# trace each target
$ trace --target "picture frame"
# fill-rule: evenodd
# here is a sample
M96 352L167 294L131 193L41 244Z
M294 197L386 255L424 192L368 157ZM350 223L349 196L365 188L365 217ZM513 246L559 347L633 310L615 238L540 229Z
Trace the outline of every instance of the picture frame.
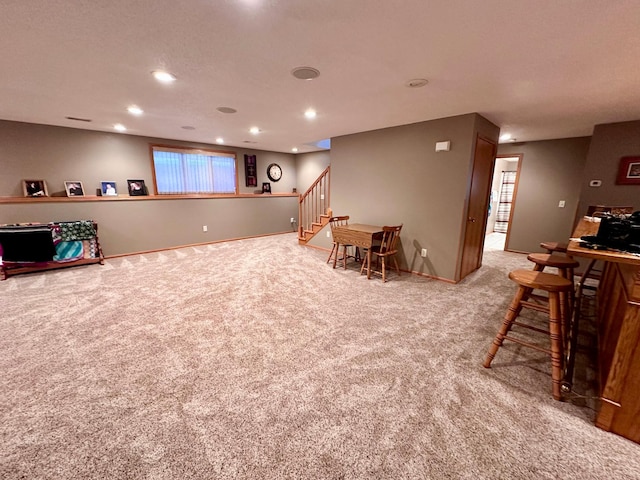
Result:
M35 180L29 179L25 179L22 183L23 193L25 197L47 197L48 193L47 186L45 181L41 179Z
M148 195L144 180L128 179L127 181L128 191L130 196L144 196Z
M640 185L640 156L628 156L626 157L622 157L620 160L616 184L625 185Z
M270 194L271 192L271 186L269 182L263 182L262 185L262 193L265 194Z
M117 191L116 182L112 181L102 181L101 184L101 192L103 196L117 196Z
M64 181L65 190L68 197L83 196L85 195L83 186L81 181Z
M257 187L257 176L256 155L250 155L244 154L245 176L246 187Z

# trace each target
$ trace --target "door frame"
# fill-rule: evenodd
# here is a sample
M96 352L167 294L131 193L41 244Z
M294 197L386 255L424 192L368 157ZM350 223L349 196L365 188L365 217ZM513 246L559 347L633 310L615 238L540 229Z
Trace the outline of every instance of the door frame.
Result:
M504 251L513 251L508 248L511 232L511 230L514 213L516 206L517 196L519 183L523 158L523 153L514 153L512 154L502 154L496 155L496 160L500 158L511 158L518 157L518 162L516 172L516 177L514 185L514 189L512 197L511 207L508 221L508 225L506 234L505 241Z

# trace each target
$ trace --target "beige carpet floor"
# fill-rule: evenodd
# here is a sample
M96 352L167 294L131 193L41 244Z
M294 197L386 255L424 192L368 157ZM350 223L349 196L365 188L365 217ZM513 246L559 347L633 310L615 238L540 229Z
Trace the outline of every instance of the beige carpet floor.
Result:
M523 255L488 250L483 267L457 286L406 274L385 283L359 275L355 265L335 270L325 263L327 252L298 246L294 233L107 260L106 264L17 276L0 283L0 479L640 479L640 445L594 427L596 401L579 397L564 403L551 399L549 360L542 354L507 343L498 353L492 369L480 366L515 288L506 275L512 268L531 268ZM593 374L587 354L594 338L584 334L575 391L587 397L594 394Z

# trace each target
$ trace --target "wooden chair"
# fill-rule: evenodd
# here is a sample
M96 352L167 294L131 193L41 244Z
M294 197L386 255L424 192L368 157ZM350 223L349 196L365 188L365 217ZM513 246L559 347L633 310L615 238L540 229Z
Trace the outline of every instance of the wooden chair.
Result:
M332 233L334 228L348 225L349 216L334 216L329 219L329 223ZM332 249L327 260L327 264L332 260L334 255L339 255L337 242L333 241ZM346 245L341 245L343 252L342 259L344 268L346 269L346 264L348 256L348 248L354 245ZM356 261L360 261L360 252L358 247L355 247L355 252L352 257L356 259Z
M371 254L376 256L376 266L381 260L382 266L381 272L377 271L371 272L383 275L382 276L383 282L386 282L386 259L389 258L393 261L397 274L400 275L399 267L395 255L397 252L397 245L402 225L397 226L383 226L383 234L379 245L373 245L371 248ZM361 275L365 269L365 262L362 262Z

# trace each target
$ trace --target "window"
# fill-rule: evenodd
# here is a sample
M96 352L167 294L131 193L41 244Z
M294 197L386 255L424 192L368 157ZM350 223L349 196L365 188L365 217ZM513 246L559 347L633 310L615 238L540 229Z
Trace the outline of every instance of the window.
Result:
M156 184L158 194L237 194L236 158L234 153L185 148L177 148L152 146L152 152Z

